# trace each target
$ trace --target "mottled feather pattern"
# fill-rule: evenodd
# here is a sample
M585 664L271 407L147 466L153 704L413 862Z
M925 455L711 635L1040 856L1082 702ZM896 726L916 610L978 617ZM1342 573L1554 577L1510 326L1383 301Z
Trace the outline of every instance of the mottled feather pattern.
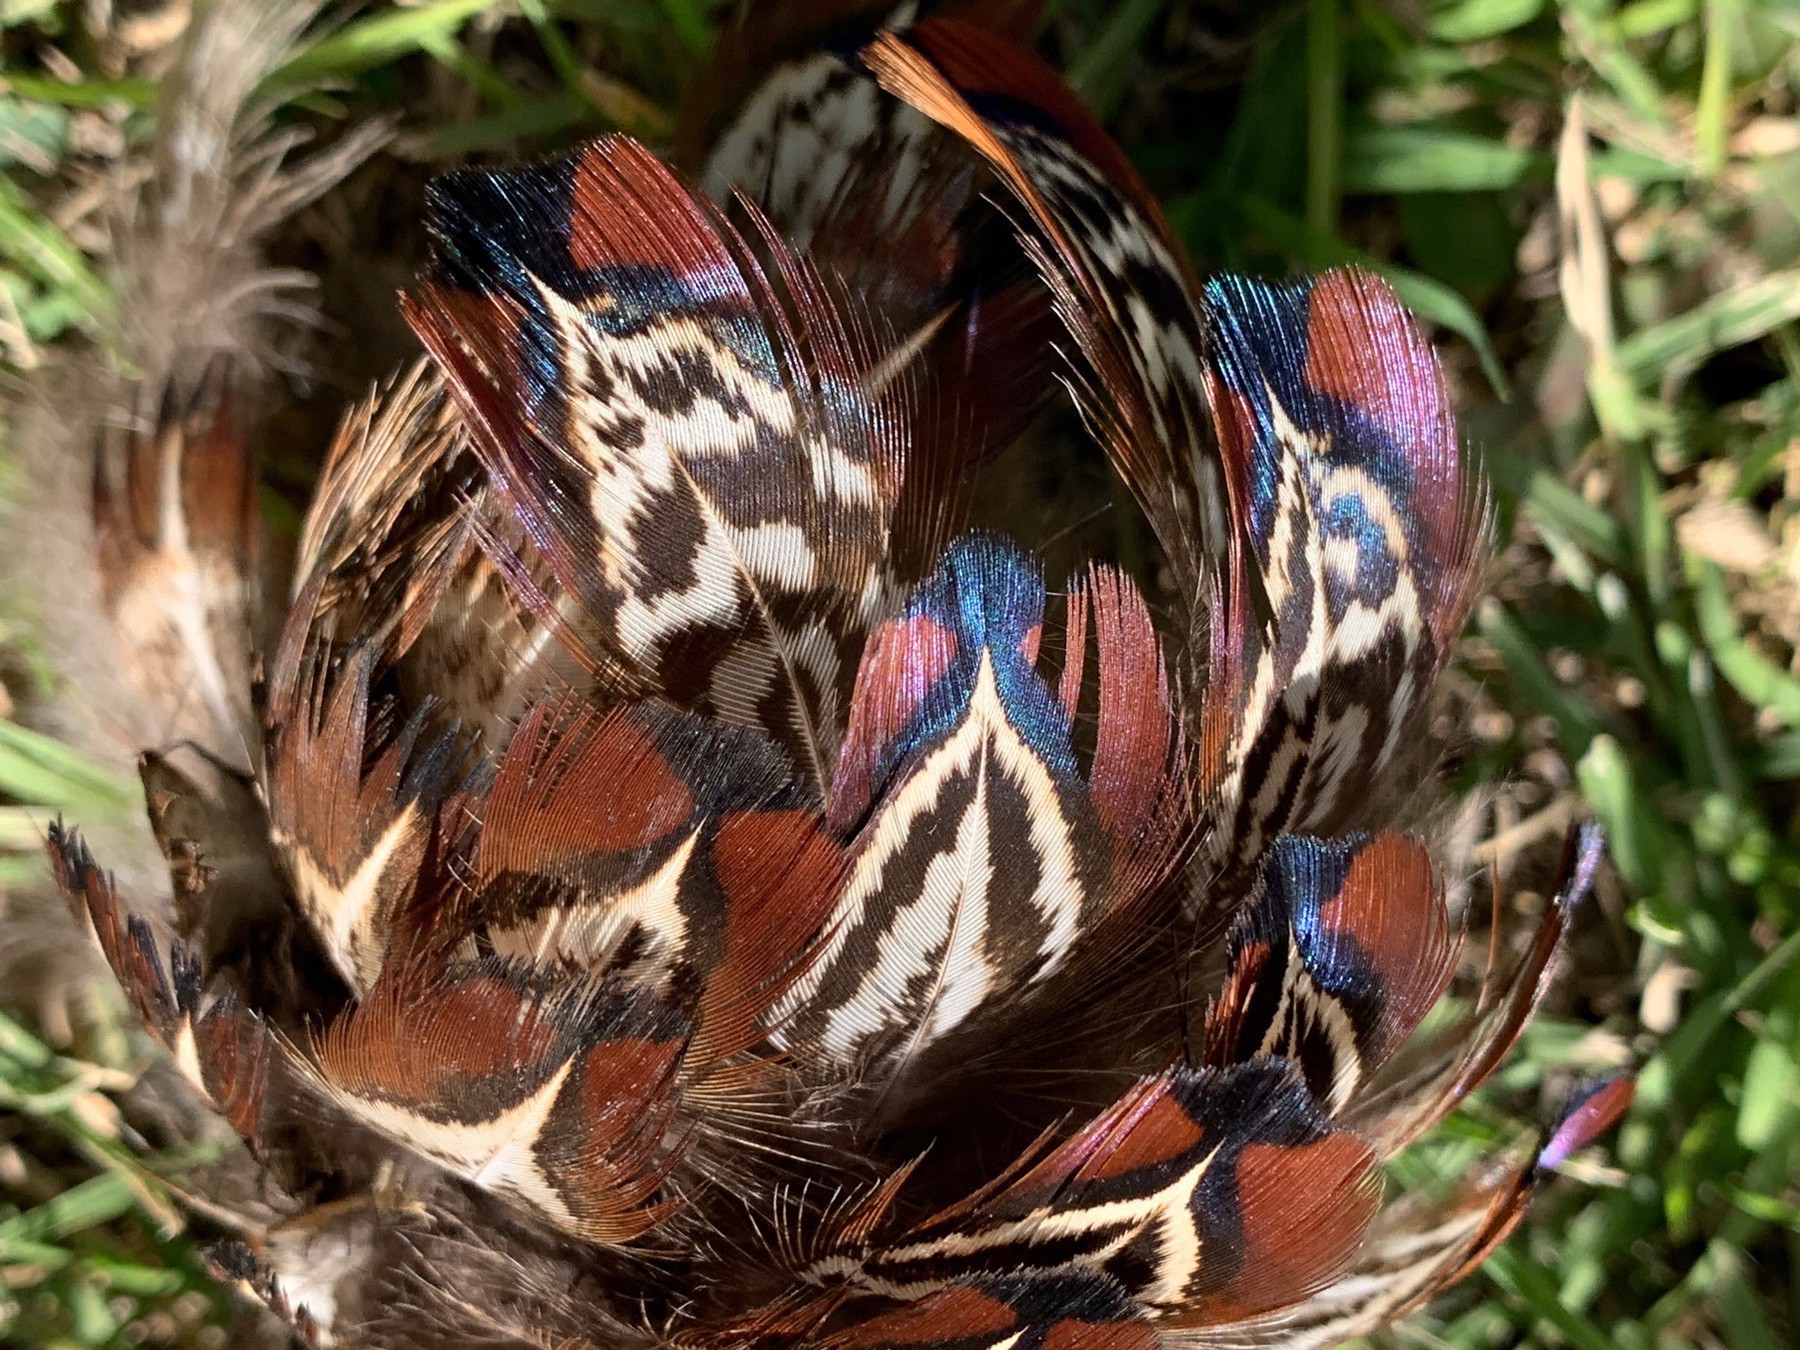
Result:
M712 1350L1095 1350L1331 1344L1378 1329L1467 1273L1513 1230L1537 1185L1629 1108L1628 1078L1577 1096L1544 1146L1520 1146L1442 1194L1383 1197L1383 1166L1490 1077L1550 987L1568 927L1602 860L1597 830L1578 829L1531 932L1497 932L1463 1016L1426 1022L1466 963L1440 862L1394 807L1429 756L1423 718L1471 603L1484 552L1486 505L1428 341L1380 280L1354 270L1289 282L1194 278L1143 181L1056 75L1022 50L1036 7L993 0L900 6L823 0L756 15L681 123L679 154L698 186L618 135L538 165L448 174L430 192L431 265L402 305L428 356L348 413L303 530L286 621L255 689L251 762L205 792L162 754L144 759L151 819L176 885L181 933L162 939L60 823L49 839L58 882L151 1036L247 1143L281 1211L216 1249L215 1269L317 1345L673 1346ZM981 469L1054 396L1056 370L1152 528L1166 583L1097 560L1054 578L1027 546L969 518ZM209 542L250 479L164 497L136 458L96 490L101 560L122 596L152 519ZM241 510L223 552L250 547Z
M1393 775L1446 652L1470 605L1484 540L1485 500L1478 476L1462 465L1440 372L1409 318L1381 282L1344 272L1288 288L1224 277L1198 294L1153 200L1122 155L1049 71L976 29L936 19L874 40L866 56L885 85L979 147L1017 197L1021 231L1086 362L1071 375L1078 402L1137 495L1168 557L1204 696L1192 718L1213 803L1209 864L1241 877L1281 829L1339 830L1360 824L1353 802L1379 796L1344 790L1354 768Z
M437 276L408 308L416 328L448 372L486 467L556 580L584 609L576 640L595 649L593 662L739 724L765 726L791 743L820 782L829 777L831 729L853 665L845 657L883 598L881 565L904 449L883 404L900 390L871 391L861 377L870 365L854 328L827 300L814 274L766 231L745 239L634 143L609 139L570 159L519 175L462 174L436 188Z
M528 547L511 521L498 514L487 479L469 444L468 433L433 366L421 361L385 384L344 419L316 490L321 509L310 513L299 546L290 612L271 666L265 718L275 734L293 712L296 684L308 660L361 643L372 646L380 672L391 671L403 694L415 704L428 696L443 718L499 737L519 715L521 698L575 669L477 545L484 537L510 541L515 555ZM540 591L550 584L541 570L518 564Z
M720 203L747 202L814 263L830 289L873 320L871 380L929 391L896 411L907 420L908 461L888 546L891 566L906 583L928 572L968 508L972 464L1016 441L1049 398L1057 328L1048 302L998 216L978 203L986 184L981 155L920 112L882 93L865 69L864 50L876 33L906 30L924 18L938 14L1015 41L1028 36L1038 6L1030 0L884 0L823 0L817 4L755 6L685 108L676 135L677 163L691 163L699 183Z
M969 535L953 544L904 610L873 634L865 655L827 818L853 838L851 868L819 958L789 998L794 1020L780 1035L847 1064L879 1058L899 1066L996 1005L1016 1017L1023 994L1061 969L1171 859L1180 791L1172 714L1154 633L1136 590L1116 575L1102 575L1076 590L1101 627L1099 740L1086 776L1071 742L1072 704L1082 683L1081 656L1065 656L1062 698L1037 670L1044 620L1044 583L1035 563L1014 545L992 536ZM1086 621L1070 629L1073 652L1084 652ZM1121 650L1138 657L1137 669L1122 669Z
M811 47L758 82L752 96L710 146L698 181L711 195L724 200L736 191L745 191L796 246L811 251L817 234L831 229L835 212L865 208L871 184L857 184L877 165L881 186L871 223L891 235L910 213L933 207L917 195L913 187L924 171L922 155L932 131L930 121L913 110L889 100L855 68L855 53L865 29L835 50ZM841 20L826 33L846 37Z
M1485 539L1485 491L1459 454L1448 399L1436 359L1386 287L1350 272L1286 287L1222 278L1205 293L1213 354L1207 386L1221 447L1248 470L1247 529L1258 584L1235 592L1238 613L1226 629L1247 645L1232 661L1247 672L1229 719L1235 730L1221 806L1236 801L1236 828L1224 832L1240 860L1252 860L1279 830L1332 831L1363 823L1358 812L1400 768L1415 768L1418 724L1434 680L1471 605ZM1268 607L1265 644L1250 646L1254 597Z
M1185 269L1153 198L1116 145L1097 126L1055 74L981 28L949 19L929 19L906 33L884 32L865 49L864 59L887 88L970 143L1018 198L1023 239L1085 361L1069 374L1082 413L1111 451L1161 539L1177 572L1178 598L1197 630L1206 588L1203 556L1227 548L1223 510L1232 479L1220 475L1210 451L1199 360L1203 340Z
M1319 1101L1330 1111L1341 1109L1405 1040L1441 996L1453 973L1455 953L1448 912L1429 857L1423 847L1397 834L1336 842L1291 835L1278 839L1267 857L1258 894L1241 910L1227 939L1228 979L1208 1018L1207 1061L1227 1064L1260 1055L1284 1056L1300 1066Z

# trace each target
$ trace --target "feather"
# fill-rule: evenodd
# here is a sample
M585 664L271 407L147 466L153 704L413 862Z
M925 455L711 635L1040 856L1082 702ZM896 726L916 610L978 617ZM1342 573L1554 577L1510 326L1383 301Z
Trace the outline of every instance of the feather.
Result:
M687 164L717 204L621 136L525 169L453 173L430 191L431 264L403 309L429 354L349 412L311 507L256 719L251 677L254 472L230 400L173 354L157 424L112 446L93 485L97 613L238 735L141 758L150 822L176 892L173 941L59 822L48 841L56 881L151 1037L251 1147L260 1205L211 1209L238 1230L215 1267L316 1344L992 1350L1324 1345L1375 1330L1465 1274L1513 1230L1540 1181L1628 1109L1628 1079L1580 1096L1545 1143L1381 1208L1381 1167L1493 1073L1549 987L1570 921L1601 860L1598 831L1578 830L1536 927L1495 944L1467 1016L1419 1030L1452 981L1458 947L1437 870L1397 808L1431 749L1421 715L1471 602L1486 517L1480 472L1460 454L1442 378L1423 336L1381 282L1350 272L1290 284L1193 280L1145 185L1058 78L1017 49L1038 7L993 0L898 5L822 0L754 15L685 120ZM1118 568L1087 565L1054 601L1029 550L964 524L971 478L1038 406L1061 346L1079 407L1150 519L1174 584L1171 626Z
M169 740L191 740L222 760L242 763L253 737L248 702L250 643L259 626L257 584L261 530L255 502L255 475L250 450L234 412L229 378L217 368L189 393L165 385L158 410L138 427L100 448L95 457L92 511L101 593L113 626L135 658L128 668L146 705L155 707L160 733Z
M1200 365L1204 337L1190 279L1154 200L1130 164L1053 72L993 35L954 20L930 18L903 33L878 33L861 56L887 90L950 130L983 156L1020 204L1022 241L1050 291L1058 315L1085 361L1067 375L1082 414L1109 451L1144 510L1176 574L1176 596L1189 635L1204 628L1207 559L1222 560L1229 546L1225 519L1218 508L1241 489L1213 456Z
M1539 1171L1553 1171L1575 1153L1590 1146L1602 1135L1614 1127L1630 1107L1635 1097L1635 1081L1627 1075L1616 1075L1609 1078L1583 1085L1566 1108L1562 1118L1537 1157L1536 1166Z
M978 156L915 110L883 95L856 54L877 31L904 31L925 12L943 14L1017 41L1028 36L1042 6L1035 0L958 0L920 5L882 0L746 6L735 29L718 44L712 65L693 80L678 119L673 157L721 204L742 197L810 260L834 294L858 303L872 322L869 382L879 387L895 381L918 393L900 410L911 419L907 470L894 515L889 554L899 582L910 583L930 569L947 538L967 523L972 467L1016 440L1050 397L1054 326L1046 296L1025 267L1001 215L981 200L986 175Z
M1261 894L1239 913L1227 941L1228 979L1206 1018L1206 1061L1220 1065L1261 1056L1283 1056L1299 1065L1319 1102L1333 1113L1341 1111L1399 1047L1439 998L1451 979L1456 954L1442 893L1425 850L1400 836L1386 835L1340 843L1295 836L1277 838L1265 864Z
M212 1243L201 1255L213 1279L267 1310L293 1329L293 1336L304 1346L336 1345L330 1329L337 1320L336 1284L348 1276L346 1266L368 1255L354 1242L335 1243L336 1251L319 1251L324 1244L307 1244L308 1267L313 1278L303 1283L289 1272L298 1265L285 1253L277 1257L241 1241Z
M830 1350L1012 1350L1154 1350L1161 1341L1117 1283L1106 1276L1065 1274L1056 1276L1013 1276L956 1284L914 1302L862 1318L822 1343Z
M935 1042L1000 1015L1018 1016L1030 990L1052 977L1172 865L1180 795L1179 760L1160 652L1141 599L1118 573L1098 572L1077 589L1079 614L1093 613L1100 643L1098 743L1085 778L1071 742L1071 712L1037 672L1044 603L1042 576L1022 552L997 538L972 534L957 542L901 615L879 628L865 654L826 818L853 839L851 867L820 955L787 998L780 1042L839 1064L879 1064L894 1077ZM1080 687L1079 657L1065 666L1065 682ZM1087 642L1086 620L1072 634L1072 651Z
M246 1239L215 1245L202 1253L215 1277L278 1315L308 1346L353 1346L361 1350L429 1350L451 1343L477 1350L579 1350L588 1346L619 1350L653 1346L656 1339L615 1315L592 1276L571 1279L564 1266L513 1241L490 1220L478 1230L465 1218L408 1204L390 1188L326 1203Z
M1229 863L1254 860L1281 829L1333 833L1362 824L1371 803L1385 801L1398 774L1418 764L1419 726L1433 682L1466 618L1483 557L1487 515L1486 488L1462 464L1438 361L1386 284L1359 272L1336 272L1283 288L1223 278L1206 291L1211 349L1207 388L1222 448L1248 471L1245 528L1271 620L1270 641L1249 647L1252 622L1244 590L1223 632L1240 647L1225 662L1248 677L1239 686L1215 682L1208 695L1230 701L1231 766L1220 793L1217 853Z
M1366 1092L1352 1115L1352 1124L1375 1139L1384 1157L1391 1157L1444 1119L1499 1066L1552 986L1568 925L1588 893L1604 854L1604 835L1592 822L1574 831L1565 842L1561 863L1548 901L1525 948L1509 969L1503 966L1498 944L1491 952L1472 1011L1413 1056L1398 1059L1377 1091Z
M1292 288L1224 278L1201 298L1143 182L1054 74L974 28L932 19L904 34L879 34L864 54L884 85L976 146L1018 197L1029 247L1087 364L1071 376L1080 406L1138 497L1173 567L1189 634L1212 630L1205 699L1193 723L1205 754L1209 872L1250 870L1282 829L1333 833L1362 823L1357 811L1416 763L1417 725L1431 685L1470 606L1485 534L1486 493L1459 461L1452 418L1435 358L1386 286L1360 273L1334 273Z
M676 1103L673 1091L687 1040L686 1020L644 993L625 993L593 981L548 981L509 962L488 959L438 974L430 960L391 962L364 1000L321 1034L312 1050L318 1091L353 1118L478 1186L526 1206L556 1227L595 1242L619 1244L640 1236L670 1212L653 1198L670 1164L662 1154Z
M574 158L512 175L458 174L438 184L432 201L438 277L408 305L409 317L449 376L486 469L562 589L581 605L580 635L643 688L740 725L761 727L789 745L816 783L828 782L855 645L871 620L904 453L887 400L862 385L857 339L802 263L764 233L769 263L756 262L749 242L693 198L641 147L617 139L600 142Z
M298 711L297 687L303 668L321 652L340 652L361 640L376 656L372 681L392 670L403 700L414 708L431 699L443 718L496 735L523 702L560 674L546 658L547 641L529 611L511 597L492 563L475 546L482 531L508 538L506 523L493 508L484 475L469 446L467 432L437 373L422 361L407 370L346 416L328 455L298 552L289 614L271 666L265 718L274 737Z
M268 776L269 838L287 873L295 904L313 928L321 947L350 988L363 993L373 984L386 956L393 918L415 894L441 806L462 782L464 758L455 727L431 734L423 710L388 732L370 725L371 647L357 646L334 671L325 671L323 658L310 663L295 689L296 718L274 729Z
M421 932L451 946L473 937L483 949L548 968L565 965L652 989L694 1018L696 1058L720 1060L747 1049L764 1034L771 1003L808 958L841 878L841 853L823 829L817 804L777 747L752 730L709 723L659 704L641 704L599 716L566 700L536 707L510 743L486 795L466 887L449 913L433 912ZM634 785L627 797L612 791L619 782Z
M259 1132L272 1043L264 1023L230 995L209 1001L202 998L200 964L194 952L180 941L164 945L155 938L146 919L123 908L112 882L101 872L80 836L58 822L51 825L46 842L56 884L81 926L89 930L143 1027L170 1055L183 1076L237 1132L249 1138Z
M1183 1350L1250 1350L1279 1346L1286 1350L1319 1350L1369 1335L1401 1318L1474 1270L1513 1234L1543 1178L1572 1151L1590 1144L1619 1120L1632 1101L1631 1079L1616 1078L1588 1086L1578 1095L1549 1140L1537 1153L1500 1159L1441 1196L1413 1195L1387 1207L1377 1218L1349 1271L1299 1306L1269 1318L1231 1328L1174 1336L1168 1343Z
M1378 1202L1379 1186L1367 1144L1328 1125L1290 1065L1270 1061L1220 1070L1175 1070L1144 1080L1073 1138L1005 1183L948 1209L889 1243L822 1262L813 1278L839 1277L866 1291L909 1300L930 1294L957 1278L1071 1271L1108 1274L1141 1309L1165 1315L1171 1326L1200 1326L1248 1318L1298 1301L1336 1275L1354 1252Z
M780 0L741 9L737 24L720 43L712 63L692 83L680 111L673 154L677 164L700 165L699 183L721 201L733 190L747 194L796 245L811 250L819 226L851 203L873 200L887 208L940 209L938 203L909 189L908 172L916 173L930 123L905 106L882 98L860 69L854 55L877 31L910 27L922 12L950 15L1018 42L1026 38L1035 24L1042 0L952 0L921 4L879 0Z
M322 1011L333 1011L345 991L339 973L296 906L271 853L269 823L251 780L202 761L209 772L194 778L177 765L191 763L192 755L166 756L146 750L138 767L152 832L164 858L174 893L174 931L190 946L207 983L224 988L274 1028L291 1035Z

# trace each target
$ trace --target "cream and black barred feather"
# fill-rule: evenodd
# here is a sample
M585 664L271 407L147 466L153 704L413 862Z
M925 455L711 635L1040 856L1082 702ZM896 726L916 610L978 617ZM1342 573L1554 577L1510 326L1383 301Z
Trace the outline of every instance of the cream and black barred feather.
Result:
M856 648L886 601L884 562L906 447L893 405L905 386L870 380L876 359L853 318L828 301L820 278L760 220L742 235L635 142L609 138L568 159L513 174L452 174L433 189L436 265L427 286L407 304L409 317L449 379L485 471L568 606L537 592L540 616L583 653L605 696L656 693L738 725L762 727L789 746L815 784L828 782ZM505 546L493 550L523 583L525 559Z
M906 381L929 392L903 409L910 448L888 553L894 568L908 583L927 573L968 506L972 465L1017 439L1050 395L1058 330L1048 301L1003 217L982 200L989 179L978 151L916 109L884 95L867 74L861 54L876 34L905 29L927 14L945 14L1012 42L1028 38L1038 7L1034 0L810 0L749 7L682 111L675 139L675 159L721 204L742 199L815 263L827 284L866 314L877 345L876 379Z
M1173 569L1194 678L1206 686L1190 712L1205 755L1207 867L1236 884L1281 831L1366 827L1361 811L1409 766L1430 687L1470 606L1485 544L1486 496L1477 473L1462 461L1437 360L1385 285L1359 273L1338 273L1287 286L1225 276L1198 289L1150 194L1122 155L1050 71L976 27L934 18L904 33L883 32L864 53L883 84L978 147L1016 198L1021 232L1086 363L1070 377L1080 407L1139 499Z
M1383 1200L1382 1167L1491 1075L1550 985L1565 931L1601 859L1595 831L1578 832L1535 932L1493 946L1463 1016L1426 1021L1465 964L1440 865L1392 809L1480 573L1487 511L1429 344L1383 283L1357 271L1286 282L1194 278L1143 182L1056 75L1027 55L1033 5L830 3L759 9L682 119L676 169L624 136L522 168L451 173L430 191L431 264L402 305L427 355L348 413L317 490L262 680L138 624L220 712L243 708L250 756L205 791L159 754L143 762L152 820L180 901L181 934L164 934L60 823L48 841L59 884L152 1036L252 1152L274 1204L213 1250L214 1269L321 1346L678 1346L701 1350L1095 1350L1333 1344L1385 1325L1473 1268L1516 1224L1540 1174L1598 1136L1630 1101L1622 1080L1582 1100L1543 1149L1503 1156L1447 1194ZM1052 578L1030 548L972 517L970 484L1062 380L1156 533L1172 596L1102 560ZM140 542L199 508L194 548L247 549L249 461L211 406L169 406L158 446L183 429L207 482L136 459L95 494L95 545L121 596Z

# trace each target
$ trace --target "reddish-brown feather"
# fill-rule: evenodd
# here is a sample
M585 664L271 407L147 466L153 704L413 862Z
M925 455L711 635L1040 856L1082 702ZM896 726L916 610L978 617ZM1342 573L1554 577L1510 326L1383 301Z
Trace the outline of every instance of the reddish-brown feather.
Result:
M431 1105L449 1082L541 1067L558 1043L559 1029L549 1009L529 1002L515 986L496 977L476 976L440 985L436 973L393 962L357 1007L327 1028L317 1041L314 1054L325 1075L349 1091Z
M828 1343L832 1350L882 1350L886 1347L915 1346L928 1347L946 1342L975 1341L1017 1331L1018 1317L1003 1301L979 1290L964 1287L946 1290L876 1317L836 1335Z
M926 693L947 671L956 655L956 637L926 614L888 621L874 630L864 650L857 674L854 697L828 803L827 820L834 831L846 835L861 821L871 805L878 762L921 705Z
M1412 480L1409 503L1424 535L1427 566L1420 571L1430 589L1425 615L1437 648L1439 668L1465 623L1475 595L1486 514L1470 505L1479 477L1459 452L1454 416L1440 363L1420 327L1387 285L1359 272L1336 271L1321 276L1311 289L1308 305L1307 383L1361 411L1405 447Z
M133 567L146 565L153 554L178 545L167 533L167 522L180 520L182 546L196 554L212 554L243 567L253 563L262 528L256 506L254 459L238 418L228 375L216 370L181 405L178 391L168 388L151 426L125 437L122 485L114 485L114 466L105 453L96 456L93 486L93 517L104 597L111 603L117 601ZM164 510L169 463L173 462L178 496L172 510Z
M1134 1096L1108 1114L1103 1127L1082 1132L1077 1150L1062 1151L1021 1180L1021 1185L1053 1187L1070 1180L1102 1180L1157 1166L1191 1151L1204 1138L1204 1130L1170 1093L1168 1080L1152 1080L1136 1090Z
M709 974L700 1006L694 1052L695 1061L705 1063L747 1050L768 1031L766 1014L805 965L811 947L831 909L845 871L845 855L825 831L816 811L765 810L726 814L712 842L712 864L725 901L724 957Z
M948 1288L890 1310L867 1314L825 1339L820 1350L995 1350L1009 1345L1036 1350L1153 1350L1161 1343L1152 1327L1137 1318L1112 1318L1091 1308L1092 1293L1078 1282L1059 1301L1055 1285L1026 1293L999 1282L983 1287L967 1285Z
M669 1135L679 1106L679 1073L688 1042L681 1019L644 997L576 981L547 982L517 967L491 963L468 970L447 970L435 959L393 962L363 1001L314 1038L313 1063L322 1086L360 1121L479 1185L496 1190L578 1236L600 1243L628 1243L668 1216L674 1202L656 1197L679 1155L680 1141ZM538 1099L536 1117L514 1118L513 1113Z
M1326 932L1355 942L1379 975L1385 1002L1380 1035L1366 1052L1377 1063L1392 1054L1438 1001L1453 975L1457 952L1443 890L1425 848L1402 835L1386 834L1375 837L1358 853L1340 890L1320 908L1320 922Z
M143 1028L175 1056L185 1075L199 1074L196 1086L240 1135L254 1146L261 1133L265 1093L276 1049L264 1020L242 1007L232 992L214 999L202 1012L204 975L198 956L182 942L158 943L145 919L124 910L112 879L101 872L80 837L65 829L59 820L48 830L46 849L57 886L78 922L90 931ZM184 1042L191 1038L191 1064Z
M1347 1133L1334 1133L1312 1144L1276 1146L1250 1142L1236 1159L1236 1184L1242 1257L1230 1279L1214 1286L1202 1271L1200 1289L1168 1315L1168 1326L1201 1327L1245 1320L1297 1303L1341 1271L1357 1249L1380 1204L1381 1187L1371 1170L1374 1152L1363 1140Z
M1111 227L1122 227L1119 210L1135 213L1134 227L1161 250L1175 301L1154 320L1169 325L1197 360L1202 344L1190 269L1154 198L1127 159L1053 71L1026 53L965 24L933 19L904 34L882 33L863 51L863 59L886 88L960 137L986 159L1026 209L1028 250L1091 371L1076 376L1078 402L1150 519L1176 574L1176 598L1190 636L1204 629L1206 598L1217 585L1236 582L1235 575L1206 578L1204 551L1230 558L1239 547L1235 531L1213 539L1200 480L1212 449L1193 372L1164 368L1167 389L1151 390L1142 363L1167 359L1151 338L1127 329L1123 278L1106 273L1118 259L1096 260L1073 232L1077 222L1057 209L1046 192L1046 166L1027 160L970 100L983 97L1024 105L1020 120L1035 131L1046 126L1113 199L1105 205ZM1233 520L1244 519L1245 466L1226 457L1221 485Z
M534 707L507 746L486 799L474 863L479 884L509 872L527 874L551 871L599 855L631 852L665 839L690 822L696 805L689 787L673 770L645 728L624 711L601 713L589 705L553 696Z
M1500 892L1495 893L1496 917L1494 940L1474 1010L1441 1036L1424 1068L1418 1069L1392 1093L1381 1096L1359 1113L1358 1125L1377 1141L1383 1157L1391 1156L1442 1121L1499 1067L1550 988L1569 921L1589 889L1604 848L1599 827L1589 824L1569 834L1553 891L1525 952L1506 969L1498 946L1503 925L1498 922Z
M1090 594L1098 657L1098 707L1097 736L1089 785L1102 825L1123 849L1139 843L1145 833L1165 835L1158 843L1166 847L1180 795L1178 768L1172 761L1178 731L1158 637L1141 594L1121 572L1097 566L1077 589L1083 600L1078 612L1072 601L1068 660L1079 681L1083 662L1073 654L1085 645L1085 634L1074 627L1075 616L1086 619Z
M1160 205L1117 142L1104 131L1058 73L1027 55L1020 47L974 25L949 16L926 19L907 32L906 39L925 53L964 99L1007 98L1025 104L1054 127L1055 131L1102 172L1110 184L1167 234ZM938 104L926 111L935 118L948 105Z

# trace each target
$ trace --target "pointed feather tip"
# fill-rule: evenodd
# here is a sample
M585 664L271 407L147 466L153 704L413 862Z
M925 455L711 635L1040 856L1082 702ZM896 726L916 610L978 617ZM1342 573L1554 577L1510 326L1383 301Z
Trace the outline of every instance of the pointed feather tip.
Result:
M829 798L827 822L841 836L847 836L861 822L902 756L900 739L917 716L928 693L948 671L957 654L957 637L929 614L906 615L880 625L871 634L860 660L846 731L840 750Z
M191 1087L249 1143L256 1146L261 1133L265 1090L278 1047L262 1018L241 1006L234 992L227 991L202 1010L204 998L202 958L181 940L160 941L143 915L125 910L111 876L100 869L80 833L65 826L60 817L47 830L46 843L57 885L77 920L92 936L144 1031L170 1053L178 1070Z
M958 17L926 18L904 34L884 33L863 52L863 59L889 89L935 118L968 135L958 118L977 117L982 125L1003 131L1017 124L1038 136L1049 135L1066 142L1076 154L1092 163L1106 180L1146 214L1161 222L1160 206L1119 144L1105 131L1060 74L1021 47ZM928 61L935 79L909 67L909 51Z
M1042 629L1045 595L1042 568L1034 557L1007 538L984 532L970 532L953 541L940 556L936 568L917 588L902 615L877 629L866 651L853 695L840 782L834 785L830 820L841 829L892 786L895 775L919 747L950 730L963 716L984 667L992 675L999 698L1023 738L1053 771L1072 779L1078 770L1069 743L1068 718L1035 669Z
M358 1122L571 1235L612 1246L633 1242L675 1212L676 1201L657 1198L684 1141L674 1127L690 1024L679 1012L642 991L623 990L612 982L561 979L518 962L487 958L461 969L440 972L437 961L391 962L366 999L314 1037L307 1073L317 1091Z
M1605 853L1605 830L1597 821L1590 820L1582 824L1571 837L1566 847L1562 871L1565 879L1558 888L1558 901L1571 910L1579 906L1589 893Z
M1542 954L1541 978L1547 981L1555 972L1557 961L1568 925L1590 896L1595 879L1606 856L1605 828L1598 822L1590 819L1579 824L1566 835L1551 892L1539 930L1539 944L1549 943L1549 949Z
M1032 749L1069 780L1079 773L1069 740L1086 676L1090 633L1098 652L1098 739L1088 780L1107 830L1123 843L1176 810L1172 754L1179 737L1158 633L1135 583L1115 569L1096 566L1070 583L1066 650L1061 678L1053 692L1036 670L1041 653L1045 591L1041 568L1035 557L1001 536L972 531L947 547L930 577L918 587L904 614L875 629L862 659L827 819L841 832L858 819L911 750L962 709L984 654L989 659L1003 700Z
M1629 1075L1616 1075L1585 1084L1578 1089L1547 1144L1538 1153L1535 1165L1539 1173L1556 1170L1577 1152L1590 1146L1621 1121L1633 1102L1635 1093L1635 1078Z
M290 874L293 898L329 958L352 989L366 990L375 979L391 940L426 881L425 866L438 834L439 811L465 787L479 766L470 741L454 723L433 730L434 705L425 699L394 729L371 702L371 690L387 654L375 643L360 639L340 656L298 634L278 661L284 698L269 704L266 788L271 841Z

